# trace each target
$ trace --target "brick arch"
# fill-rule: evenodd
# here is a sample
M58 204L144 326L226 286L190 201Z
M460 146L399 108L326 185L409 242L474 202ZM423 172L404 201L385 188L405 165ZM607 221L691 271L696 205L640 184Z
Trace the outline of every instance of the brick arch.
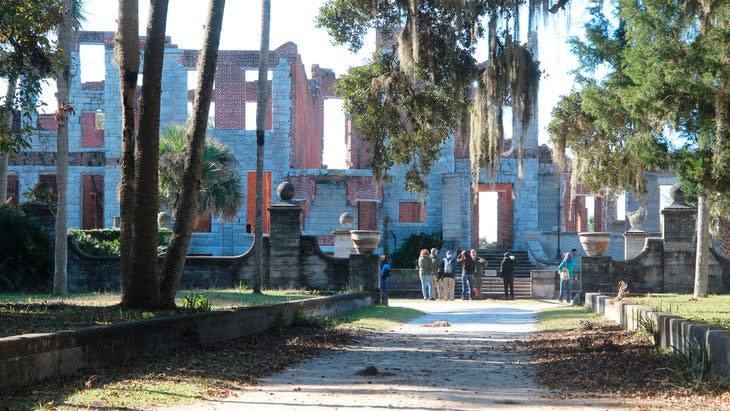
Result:
M514 235L513 232L513 213L514 215L513 185L509 183L498 183L494 184L479 184L479 192L498 192L498 205L497 216L498 220L497 229L497 247L502 248L512 248ZM479 231L478 233L479 221L478 193L473 193L474 196L472 218L472 234L471 238L473 247L477 247L479 243Z

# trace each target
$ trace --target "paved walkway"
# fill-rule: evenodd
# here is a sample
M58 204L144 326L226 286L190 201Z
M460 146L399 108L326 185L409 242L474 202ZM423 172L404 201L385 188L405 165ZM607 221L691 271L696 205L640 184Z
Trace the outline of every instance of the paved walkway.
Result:
M479 410L484 409L541 410L574 409L597 410L621 408L619 404L587 400L559 400L532 382L534 367L525 355L515 350L514 341L533 329L536 311L549 305L547 303L519 301L513 302L461 301L447 302L398 301L390 304L422 310L427 314L412 322L389 331L368 337L347 349L323 355L261 380L258 385L246 388L227 398L174 409L181 410L368 410L390 409L411 410ZM369 366L375 366L378 374L362 375L357 374ZM451 326L432 326L444 320Z

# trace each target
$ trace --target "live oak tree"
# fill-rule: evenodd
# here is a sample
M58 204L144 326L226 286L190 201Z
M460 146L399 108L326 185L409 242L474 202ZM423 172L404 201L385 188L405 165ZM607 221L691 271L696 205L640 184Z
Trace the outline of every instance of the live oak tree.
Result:
M8 89L0 108L0 200L4 202L7 190L7 176L8 154L28 147L33 127L29 120L36 110L43 80L54 73L57 49L47 35L60 24L62 16L62 1L20 0L6 0L0 8L0 77L7 81ZM13 117L18 112L23 120L16 130Z
M452 133L465 144L469 143L474 184L478 184L480 170L485 167L493 176L500 160L504 141L503 114L505 107L510 107L521 125L518 148L520 156L524 150L524 133L533 116L540 74L534 54L537 38L535 27L537 16L559 11L568 1L553 2L545 0L514 1L494 0L458 1L450 0L330 0L321 8L316 24L326 29L336 43L348 45L351 50L358 50L368 29L377 29L385 40L369 64L352 70L338 82L337 91L343 97L345 108L353 117L354 127L360 137L369 143L372 156L372 167L377 178L387 178L387 172L394 165L407 165L406 188L413 191L424 191L427 186L426 177L439 155L439 147ZM524 5L528 11L528 44L520 42L519 11ZM488 60L480 66L474 57L478 40L487 37ZM387 39L394 32L397 37L391 44Z
M725 198L730 187L730 136L728 121L730 113L730 4L721 1L699 0L686 1L674 0L621 0L615 3L619 24L614 28L598 8L593 10L595 18L588 28L586 42L573 41L582 65L578 78L585 86L576 94L564 98L559 105L566 107L571 105L576 109L555 112L552 136L558 148L566 148L574 152L574 160L581 162L584 155L591 157L591 166L603 167L604 175L612 175L614 180L603 179L617 186L640 189L643 171L648 168L668 165L676 171L686 187L698 197L698 238L694 294L699 297L707 295L708 263L708 202ZM587 119L585 128L571 133L568 127L571 117ZM609 73L599 80L592 73L600 66ZM610 161L617 156L623 156L629 161ZM592 143L589 147L584 142L592 136ZM578 172L577 177L591 174Z

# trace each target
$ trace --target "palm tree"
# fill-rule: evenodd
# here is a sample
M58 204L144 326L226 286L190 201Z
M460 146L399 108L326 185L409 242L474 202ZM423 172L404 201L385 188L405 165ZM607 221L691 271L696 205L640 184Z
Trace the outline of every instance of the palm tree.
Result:
M258 78L257 112L256 117L256 139L257 143L256 162L256 192L255 209L254 262L254 270L253 293L260 293L263 268L263 177L265 132L264 132L267 101L266 87L268 76L268 62L270 19L270 0L262 0L261 41L260 48Z
M55 246L53 292L64 296L67 292L67 239L68 223L67 219L68 159L68 118L73 109L69 102L69 87L71 76L70 68L71 64L71 50L73 46L73 34L84 19L81 0L63 0L62 9L63 19L57 28L58 36L58 46L60 50L59 67L56 73L57 91L57 107L56 117L58 122L56 167L57 193L55 232Z
M242 182L237 170L237 162L230 147L211 137L206 137L205 143L196 217L211 215L230 219L235 218L243 200L242 191ZM160 138L160 163L159 178L160 205L165 208L171 210L175 209L181 200L184 170L180 165L184 163L185 151L188 146L187 129L181 125L173 124L164 128Z

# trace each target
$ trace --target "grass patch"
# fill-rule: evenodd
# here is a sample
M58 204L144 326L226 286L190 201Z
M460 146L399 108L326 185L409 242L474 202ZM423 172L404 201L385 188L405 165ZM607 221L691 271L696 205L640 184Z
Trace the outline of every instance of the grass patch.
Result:
M577 329L581 326L581 322L590 321L604 322L605 320L601 314L595 313L589 308L582 306L562 306L558 307L545 309L538 312L538 322L536 326L538 331L549 331L572 330Z
M665 312L680 316L688 319L730 329L730 295L711 295L705 298L695 298L691 295L687 294L686 295L640 296L634 296L624 299L625 302L632 304L640 304L645 305L657 311Z
M146 378L120 381L108 384L102 387L86 389L75 392L66 397L62 405L58 406L56 410L72 410L93 408L106 409L110 408L119 409L135 409L148 408L164 404L169 406L185 404L226 394L226 390L219 388L214 380L198 377L180 378L161 375L153 378Z
M357 331L381 331L391 329L402 323L408 322L425 314L421 311L409 308L386 306L368 306L351 312L335 319L336 327Z
M122 322L164 317L174 315L186 314L191 311L180 308L171 310L130 310L120 306L121 295L117 292L75 294L64 297L42 294L0 294L0 322L4 325L0 330L0 337L30 333L39 333L106 325ZM309 298L319 294L298 290L273 290L260 294L233 289L214 290L179 290L176 301L178 307L184 307L183 299L192 294L196 296L203 295L213 311L227 310L250 306L272 304Z

